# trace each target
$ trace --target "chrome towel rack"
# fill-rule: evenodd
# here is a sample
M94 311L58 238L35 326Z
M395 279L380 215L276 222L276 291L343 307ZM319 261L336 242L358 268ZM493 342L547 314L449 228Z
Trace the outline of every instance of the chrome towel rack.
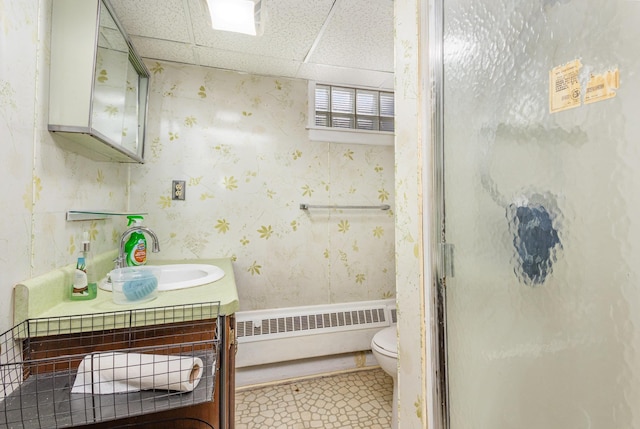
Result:
M304 203L300 203L300 210L319 209L368 209L389 210L391 205L370 205L372 206L364 205L313 205Z

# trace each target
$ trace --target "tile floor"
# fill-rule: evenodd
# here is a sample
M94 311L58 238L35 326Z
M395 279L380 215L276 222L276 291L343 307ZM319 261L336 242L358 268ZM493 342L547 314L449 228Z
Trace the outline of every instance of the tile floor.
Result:
M381 369L376 368L323 377L236 391L236 429L308 429L313 428L336 429L386 429L390 428L392 391L392 378Z

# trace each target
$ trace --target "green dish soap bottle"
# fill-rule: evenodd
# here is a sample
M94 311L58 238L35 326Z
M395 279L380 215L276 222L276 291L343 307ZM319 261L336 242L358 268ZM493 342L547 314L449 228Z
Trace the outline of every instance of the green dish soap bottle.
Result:
M74 274L74 278L70 293L70 300L89 300L97 298L97 274L94 267L93 257L92 257L88 232L83 232L83 248L78 257Z
M127 266L136 266L145 265L147 260L146 249L147 251L147 243L145 235L140 231L134 231L130 236L128 240L125 244L126 262ZM134 226L142 226L143 217L139 215L132 215L127 216L129 220L128 225L129 227Z

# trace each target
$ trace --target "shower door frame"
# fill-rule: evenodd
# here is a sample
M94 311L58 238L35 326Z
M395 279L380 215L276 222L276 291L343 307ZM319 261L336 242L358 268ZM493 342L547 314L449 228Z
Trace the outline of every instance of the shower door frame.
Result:
M429 263L432 269L432 277L430 281L431 293L425 295L433 298L424 304L434 316L435 323L431 327L431 335L435 349L431 371L426 371L435 381L433 385L433 421L436 429L450 429L449 408L449 400L447 330L446 283L447 275L453 276L453 248L446 240L445 216L446 212L445 199L444 162L445 158L444 137L444 0L433 0L428 10L423 13L423 28L428 28L428 42L424 44L428 49L428 63L424 69L428 71L428 75L423 78L430 80L426 86L429 90L425 99L425 111L431 111L431 134L423 136L423 141L427 142L425 153L431 151L432 165L424 167L425 183L431 183L432 191L432 200L427 202L432 208L430 221L431 237L429 244L429 254L431 255L425 263Z

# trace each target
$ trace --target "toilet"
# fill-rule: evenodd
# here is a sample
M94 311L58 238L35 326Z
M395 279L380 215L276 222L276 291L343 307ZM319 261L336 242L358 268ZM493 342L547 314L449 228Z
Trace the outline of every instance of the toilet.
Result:
M372 352L381 368L392 377L393 381L392 424L391 429L397 429L397 400L398 396L397 387L397 338L396 325L394 324L376 333L372 339L371 344Z

